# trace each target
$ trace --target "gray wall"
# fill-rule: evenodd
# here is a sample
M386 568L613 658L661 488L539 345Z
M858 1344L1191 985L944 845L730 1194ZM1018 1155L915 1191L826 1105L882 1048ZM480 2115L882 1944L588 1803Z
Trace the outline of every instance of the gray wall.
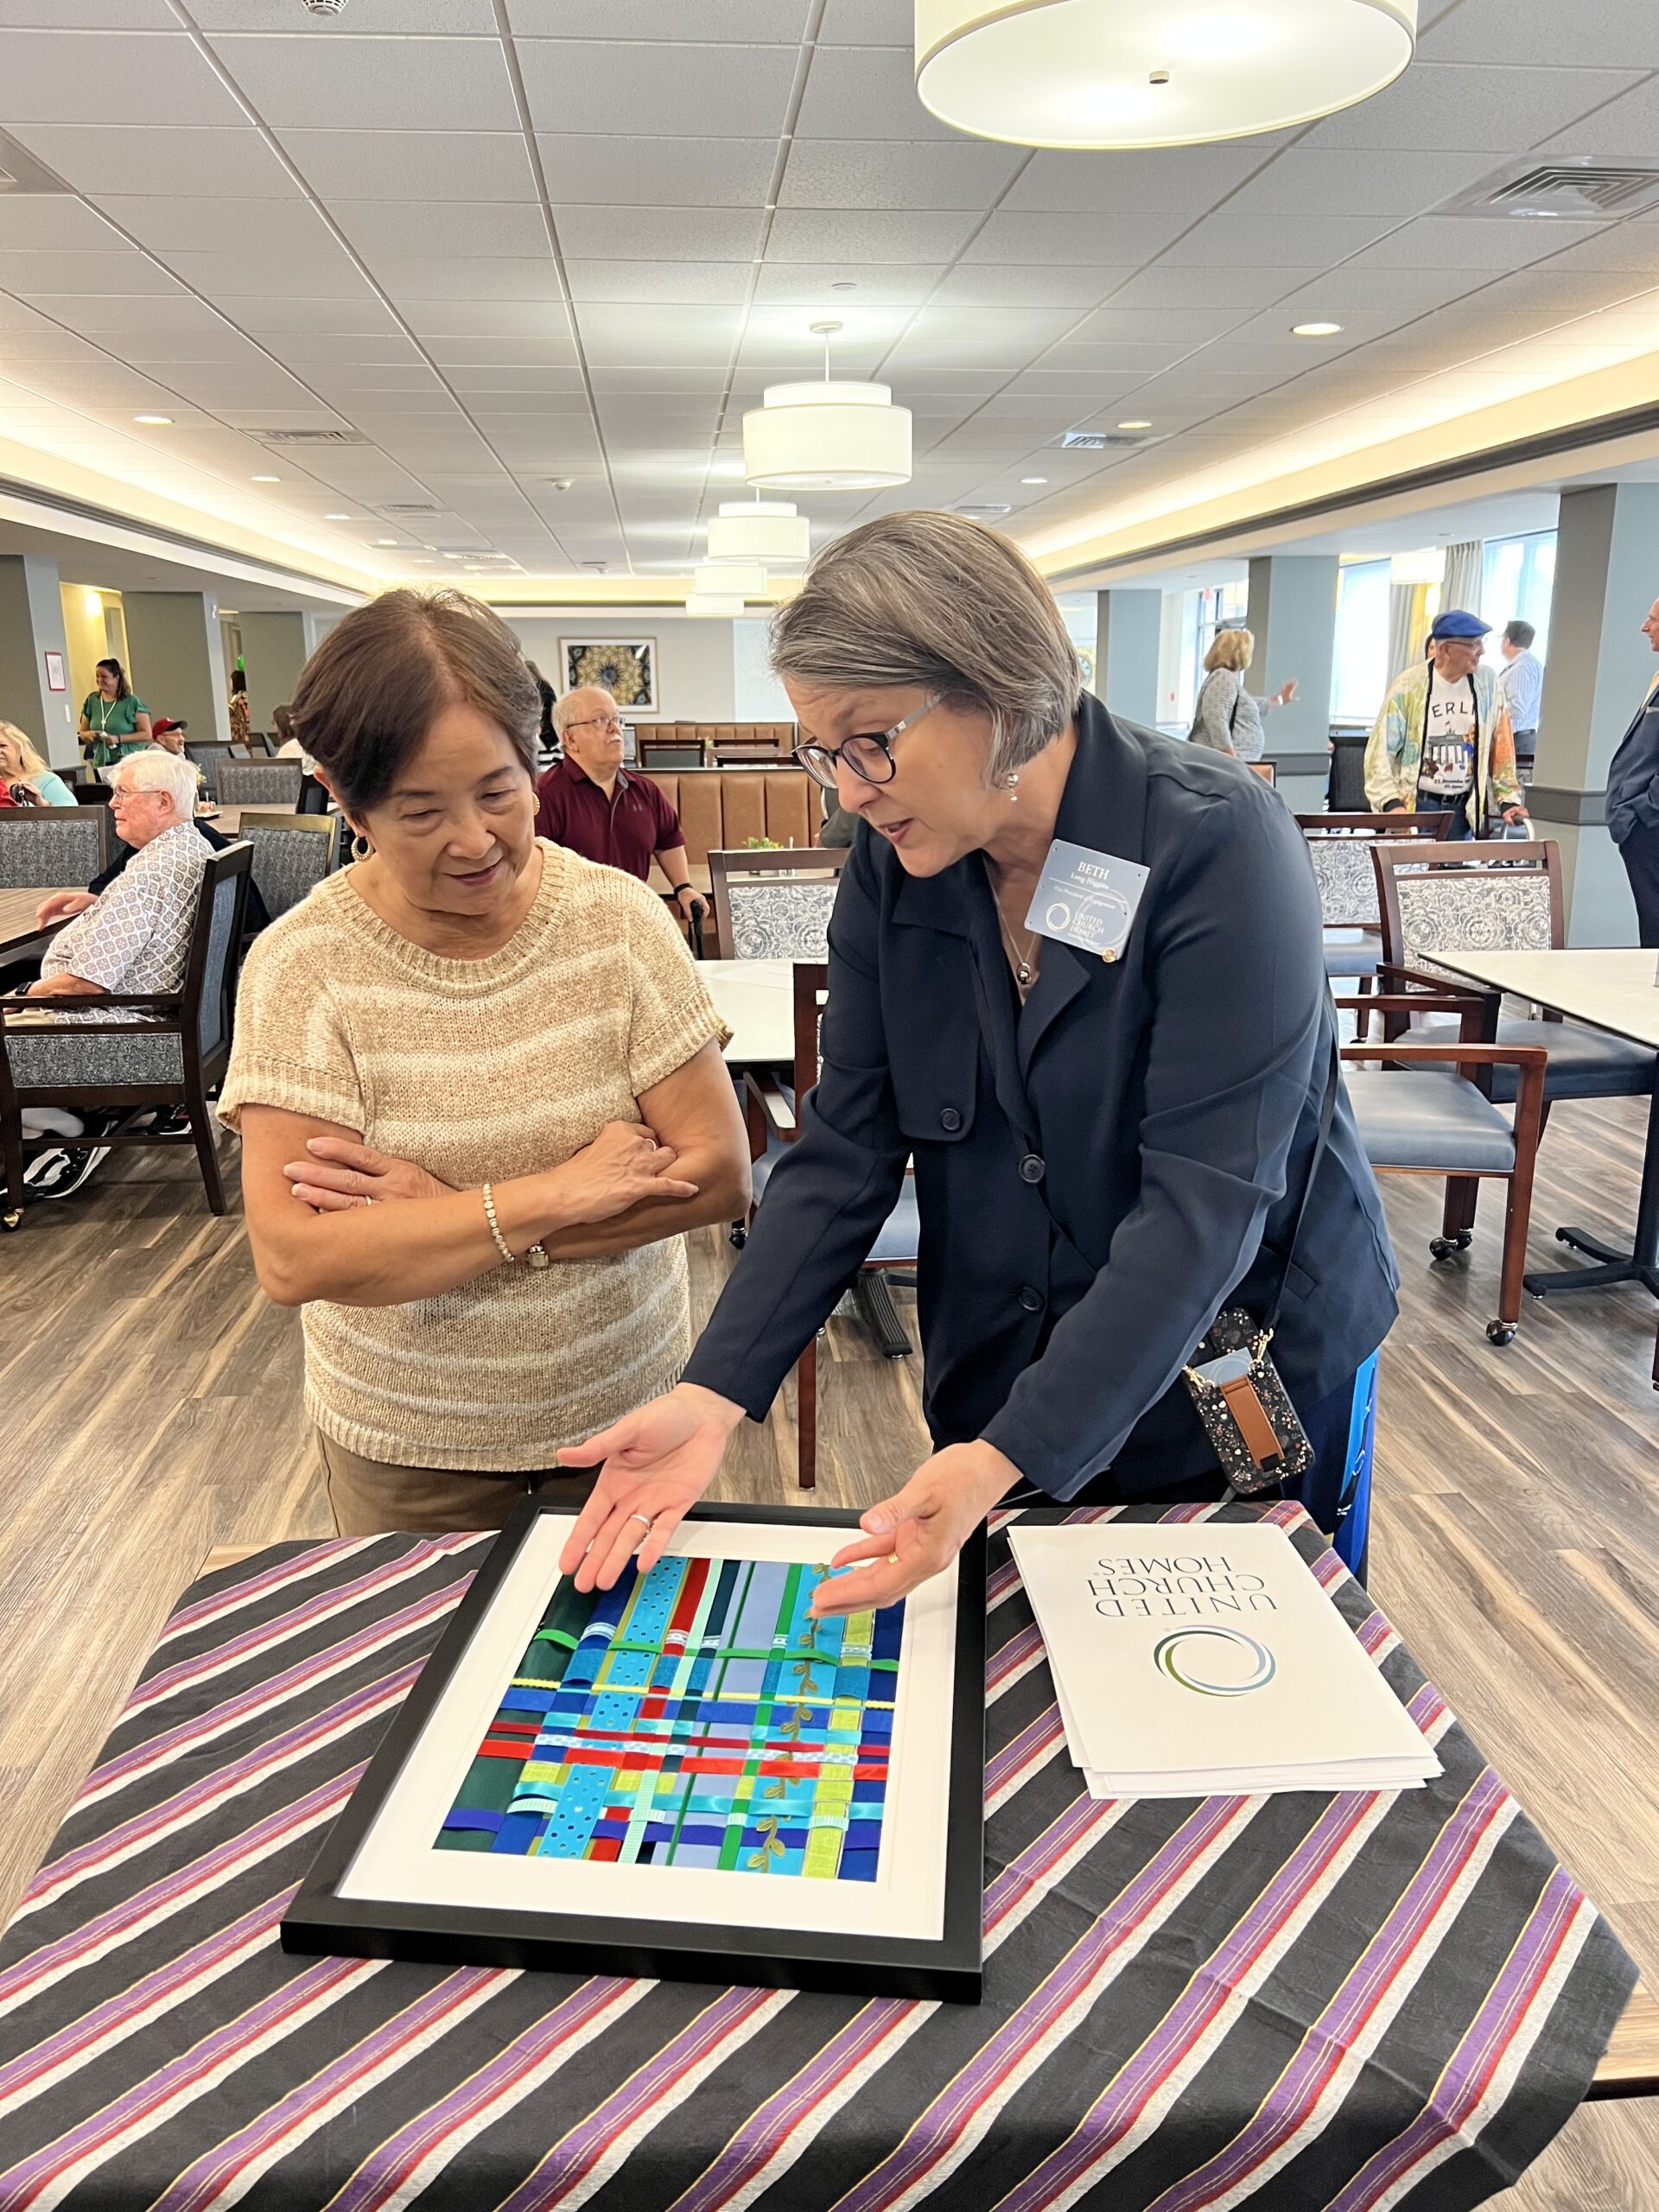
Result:
M1156 726L1160 702L1159 682L1163 593L1154 589L1116 589L1097 593L1095 693L1111 710L1147 726Z
M527 653L557 692L566 689L560 664L559 640L585 638L647 638L656 639L658 708L654 715L631 715L628 718L647 725L661 720L735 720L733 622L727 620L697 618L646 610L632 619L625 608L541 609L533 613L500 610Z
M228 684L216 598L199 593L123 593L131 688L143 699L152 715L188 720L194 740L229 739Z
M1335 556L1274 556L1250 559L1246 624L1255 638L1255 658L1247 680L1254 696L1266 696L1294 677L1300 686L1294 701L1264 715L1267 755L1324 753L1328 738L1334 654L1338 563Z
M72 766L79 759L75 734L78 705L70 690L59 571L55 563L35 556L0 556L0 719L10 721L27 732L53 766ZM54 692L48 688L44 656L49 650L63 658L65 690Z

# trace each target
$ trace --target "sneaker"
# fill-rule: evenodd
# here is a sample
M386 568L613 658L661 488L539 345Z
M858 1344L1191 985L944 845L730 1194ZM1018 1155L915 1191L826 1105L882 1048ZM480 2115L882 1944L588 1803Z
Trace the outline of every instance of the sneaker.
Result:
M108 1147L56 1148L36 1156L25 1170L25 1187L35 1198L56 1198L69 1196L82 1187L108 1154Z

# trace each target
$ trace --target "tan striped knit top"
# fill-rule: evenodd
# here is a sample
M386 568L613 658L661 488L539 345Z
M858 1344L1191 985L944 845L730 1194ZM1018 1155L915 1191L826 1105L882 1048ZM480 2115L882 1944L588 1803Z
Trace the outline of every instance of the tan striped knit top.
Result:
M608 1122L641 1119L636 1099L726 1032L660 899L633 877L538 840L543 876L534 904L511 940L488 958L467 961L429 954L379 919L353 887L351 868L327 878L255 941L241 980L234 1046L219 1113L233 1129L246 1103L265 1103L347 1126L379 1150L416 1161L453 1186L470 1188L556 1166L595 1138ZM404 1465L497 1472L550 1466L560 1446L579 1440L674 1382L690 1349L684 1239L677 1236L617 1255L537 1269L505 1264L440 1296L380 1309L312 1302L303 1307L307 1410L325 1434L364 1458Z

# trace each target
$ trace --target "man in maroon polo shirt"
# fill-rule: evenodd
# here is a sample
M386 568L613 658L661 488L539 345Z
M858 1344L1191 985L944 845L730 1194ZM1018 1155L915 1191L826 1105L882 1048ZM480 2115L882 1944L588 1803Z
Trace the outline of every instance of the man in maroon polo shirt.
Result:
M661 866L682 921L689 920L696 894L690 880L683 831L677 813L657 784L623 767L624 728L613 696L600 688L583 688L566 693L554 705L552 719L566 757L537 780L537 832L599 863L620 868L647 880L653 856Z

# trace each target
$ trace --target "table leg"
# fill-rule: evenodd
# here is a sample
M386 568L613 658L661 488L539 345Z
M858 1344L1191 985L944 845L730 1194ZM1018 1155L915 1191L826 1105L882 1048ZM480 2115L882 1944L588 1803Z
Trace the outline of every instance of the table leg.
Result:
M1650 1103L1634 1248L1626 1253L1580 1229L1561 1226L1555 1232L1558 1240L1598 1263L1590 1267L1529 1274L1524 1279L1526 1290L1536 1296L1610 1287L1638 1281L1659 1299L1659 1092Z

